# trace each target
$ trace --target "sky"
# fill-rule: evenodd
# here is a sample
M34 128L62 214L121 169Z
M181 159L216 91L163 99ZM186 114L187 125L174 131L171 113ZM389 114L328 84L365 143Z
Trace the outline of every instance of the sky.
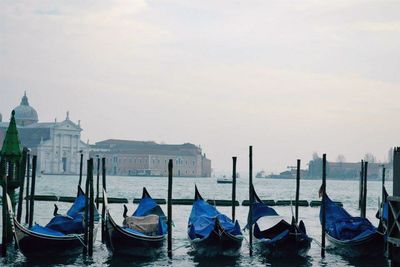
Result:
M38 112L40 122L62 120L68 110L72 121L81 121L83 140L92 143L110 138L153 141L175 144L189 142L201 146L216 171L230 171L233 156L238 156L238 170L248 170L248 146L253 145L254 169L275 172L283 171L301 158L304 169L314 152L327 154L327 159L333 161L342 153L348 162L360 160L366 153L372 153L381 161L387 160L388 148L399 145L400 79L400 1L334 0L317 1L153 0L94 0L36 1L0 0L0 110L4 122L8 120L12 109L19 104L23 94L26 90L30 103Z

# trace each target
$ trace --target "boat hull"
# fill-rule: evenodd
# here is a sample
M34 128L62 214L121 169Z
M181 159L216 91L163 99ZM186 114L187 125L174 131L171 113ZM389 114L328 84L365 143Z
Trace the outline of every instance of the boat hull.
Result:
M75 235L57 237L44 235L33 232L21 225L14 219L15 235L19 248L23 255L29 258L44 257L48 256L55 257L64 257L81 254L83 247L82 242L83 238L83 234L79 234Z
M306 257L311 245L311 239L303 234L298 234L290 233L283 238L275 242L269 242L255 238L255 247L259 254L261 254L267 257L277 258L290 257Z
M138 235L126 231L121 227L115 223L108 212L107 217L106 226L107 238L106 243L109 250L116 254L120 254L129 256L142 257L154 257L161 253L163 249L165 241L165 235L159 236L146 236Z
M384 234L377 232L362 239L354 241L344 241L338 240L332 237L327 233L326 236L331 245L333 250L340 255L352 258L361 257L380 257L384 255Z
M204 256L237 256L241 247L243 239L243 235L234 236L230 234L223 231L216 231L214 230L206 237L202 239L198 238L191 240L191 244L193 249L196 254Z

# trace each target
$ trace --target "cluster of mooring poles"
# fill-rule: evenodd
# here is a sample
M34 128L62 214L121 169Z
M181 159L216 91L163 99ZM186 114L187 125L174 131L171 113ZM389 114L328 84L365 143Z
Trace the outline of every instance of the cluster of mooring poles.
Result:
M37 164L37 156L30 153L29 149L25 148L21 149L13 111L0 154L0 180L2 188L3 217L2 226L2 236L1 253L4 258L7 254L7 246L12 242L14 220L21 222L22 216L24 193L24 185L26 185L25 223L31 227L33 223ZM102 202L101 221L101 240L105 244L107 236L106 231L107 227L104 219L106 215L105 199L100 197L100 171L101 177L102 190L106 191L106 159L97 156L96 165L93 158L88 159L85 186L85 195L83 253L89 256L93 256L94 230L94 224L97 213ZM382 168L382 204L380 220L386 232L387 242L385 246L388 257L394 267L400 265L400 148L395 148L393 158L393 196L388 196L385 187L385 167ZM321 216L322 236L321 245L321 256L325 258L326 218L326 196L327 161L326 153L322 156L322 185L319 193L322 197ZM167 243L167 256L172 259L172 210L173 162L171 158L168 163L168 186L167 209L167 226L168 230ZM248 218L249 232L249 255L253 256L253 228L252 224L253 210L251 203L254 203L253 168L253 147L249 146L249 214ZM359 199L360 217L366 218L368 161L361 161L359 192ZM232 198L230 202L232 209L232 222L236 219L235 208L238 204L236 200L237 157L232 157ZM299 220L300 192L300 174L301 162L298 158L296 177L295 212L294 219L297 224ZM78 187L82 185L83 157L83 152L80 150L80 169ZM382 220L384 205L387 205L388 210L387 221ZM17 210L15 219L8 211L6 203L11 206L11 211ZM96 190L94 186L94 170L95 164L97 169ZM10 195L11 203L7 202L7 195ZM18 200L15 191L19 187Z

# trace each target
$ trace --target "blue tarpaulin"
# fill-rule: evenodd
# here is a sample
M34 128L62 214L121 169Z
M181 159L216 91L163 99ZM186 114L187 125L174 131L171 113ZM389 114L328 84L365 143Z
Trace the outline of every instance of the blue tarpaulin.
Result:
M326 232L331 236L336 239L344 241L357 240L364 238L369 235L376 233L377 228L373 226L369 220L365 218L351 216L346 210L336 204L325 194L326 220ZM322 208L321 206L320 215L320 219L322 222Z
M167 234L167 219L164 213L161 208L151 197L147 191L146 188L143 188L143 192L142 197L137 208L133 214L133 216L141 217L149 215L158 215L159 217L159 225L157 234L159 235L163 235ZM140 233L140 232L137 231L126 227L122 227L132 233L136 232ZM145 233L141 233L141 234L145 235Z
M43 234L59 236L59 232L64 235L71 234L80 234L84 232L83 218L85 205L85 196L83 191L78 187L78 194L74 202L70 208L67 212L67 215L55 215L45 227L38 225L33 226L30 230L39 233L43 233ZM96 208L94 208L95 214L95 221L99 221L99 216L98 212Z
M214 228L217 219L224 230L229 233L233 235L242 235L238 222L233 223L232 220L225 215L220 213L216 208L208 203L202 199L198 199L193 204L191 213L189 219L188 225L189 227L188 232L190 239L200 238L204 238L208 236Z

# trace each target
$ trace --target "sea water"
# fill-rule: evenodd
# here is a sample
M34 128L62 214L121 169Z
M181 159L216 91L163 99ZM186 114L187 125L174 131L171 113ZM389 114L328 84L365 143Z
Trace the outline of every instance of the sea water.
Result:
M321 228L319 220L319 207L299 207L299 219L304 221L309 235L318 242L312 242L307 258L301 259L269 259L256 253L249 257L248 232L244 233L245 238L239 256L235 257L206 258L196 256L191 249L187 236L186 228L191 206L175 205L173 209L173 259L168 258L166 252L156 258L148 259L143 259L120 257L113 256L101 242L101 236L99 230L94 246L93 258L81 256L73 259L43 259L32 261L28 260L19 252L9 251L9 256L5 259L0 259L0 265L21 266L117 266L204 266L208 267L219 266L365 266L387 266L386 259L348 259L335 254L329 250L329 241L325 258L321 258L320 253ZM133 212L137 205L132 203L132 199L141 197L143 187L146 187L153 198L167 198L167 177L130 177L108 176L107 181L108 196L128 198L129 215ZM181 177L173 179L173 198L193 198L195 183L198 187L200 192L205 199L231 199L231 184L217 184L216 178L186 178ZM353 215L359 215L358 202L359 182L355 180L327 180L327 192L334 201L341 201L348 212ZM44 175L36 179L36 195L75 196L77 191L76 187L78 182L77 176L58 176ZM287 179L258 179L253 179L256 190L261 199L286 200L295 198L295 180ZM381 196L381 181L368 181L367 217L377 226L378 221L375 217L378 207L378 200ZM34 222L45 225L52 217L55 202L35 201ZM301 180L300 199L317 201L321 180ZM237 199L241 203L243 199L248 199L248 178L239 178L237 182ZM123 204L110 204L110 211L113 217L118 223L122 223ZM248 207L238 206L236 210L236 216L243 229L247 218ZM275 206L276 211L290 221L294 207L286 206ZM57 203L60 213L65 213L72 203ZM231 215L231 207L217 207L222 212ZM388 192L392 192L392 182L388 180L387 185ZM161 205L166 214L167 205ZM26 214L23 209L23 219Z

